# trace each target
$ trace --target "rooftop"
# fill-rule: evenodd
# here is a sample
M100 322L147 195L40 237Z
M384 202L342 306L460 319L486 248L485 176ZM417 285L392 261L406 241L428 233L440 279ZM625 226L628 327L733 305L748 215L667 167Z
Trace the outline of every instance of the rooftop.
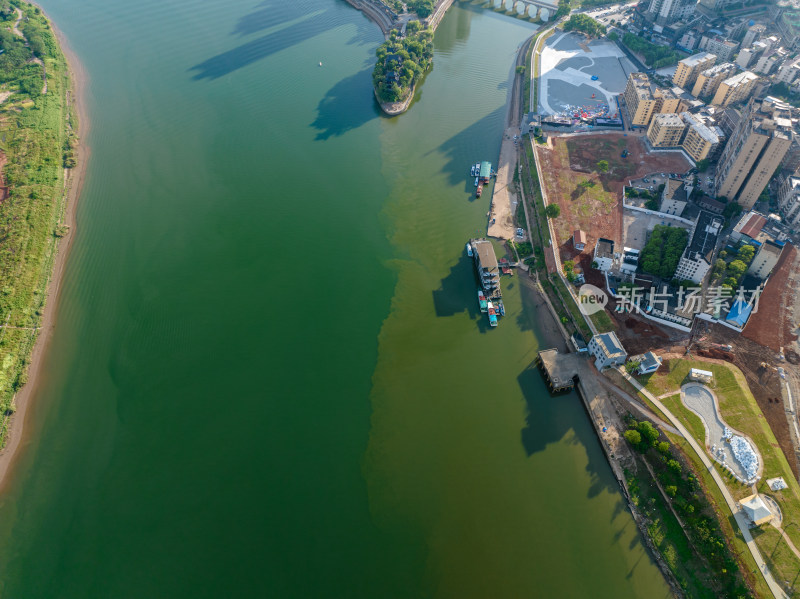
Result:
M685 123L695 131L701 138L713 144L720 143L719 135L706 125L699 119L690 113L686 112L681 113L681 117Z
M584 243L584 245L587 241L587 237L586 233L581 230L575 230L573 234L573 238L575 242L580 243Z
M481 267L487 269L498 269L498 264L494 249L490 241L484 240L473 240L472 245L477 254L477 257Z
M614 241L603 238L599 238L595 248L595 257L608 258L613 259L614 245Z
M610 358L612 357L625 356L626 353L620 341L614 332L609 332L596 335L592 338L599 346L605 355Z
M678 179L669 178L664 188L663 197L664 200L672 200L685 202L687 200L687 196L684 182Z
M718 236L723 226L723 220L722 218L707 211L701 211L699 216L690 242L686 249L686 256L695 260L702 258L710 263L710 258L716 244Z
M733 229L751 238L755 239L761 231L766 222L766 217L755 212L750 212L742 217Z
M683 128L685 126L683 121L679 115L672 113L662 113L656 115L653 120L657 121L663 127L679 127Z
M725 80L726 81L722 82L730 87L737 87L748 83L758 79L758 75L749 71L744 71Z
M721 63L703 71L701 74L706 77L712 77L726 71L737 68L733 63L725 62L727 63Z
M697 66L703 62L709 59L716 60L716 55L706 52L702 52L686 58L679 61L681 63L693 68Z

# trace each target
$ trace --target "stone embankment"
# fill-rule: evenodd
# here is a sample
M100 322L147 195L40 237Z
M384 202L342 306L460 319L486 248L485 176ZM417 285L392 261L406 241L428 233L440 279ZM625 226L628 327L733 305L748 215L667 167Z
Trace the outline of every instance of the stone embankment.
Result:
M378 25L387 39L392 29L396 27L400 17L388 7L378 0L344 0L354 7L363 12L367 17Z

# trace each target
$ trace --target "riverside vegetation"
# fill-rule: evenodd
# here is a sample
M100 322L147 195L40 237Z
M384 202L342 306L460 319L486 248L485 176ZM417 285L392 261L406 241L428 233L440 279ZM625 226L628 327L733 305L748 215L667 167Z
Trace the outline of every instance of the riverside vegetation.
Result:
M68 103L69 79L67 64L48 21L38 8L18 0L0 0L0 108L0 162L5 187L0 194L0 238L0 351L0 410L2 417L0 428L0 445L5 443L8 418L14 410L13 397L27 380L27 368L40 324L57 249L57 239L68 232L61 223L65 207L65 169L75 166L74 150L76 122Z
M380 102L389 103L402 102L408 99L418 80L433 66L433 34L429 28L423 28L419 21L412 21L407 24L406 37L401 37L399 30L392 30L389 39L376 49L377 63L373 72L373 81L376 95Z

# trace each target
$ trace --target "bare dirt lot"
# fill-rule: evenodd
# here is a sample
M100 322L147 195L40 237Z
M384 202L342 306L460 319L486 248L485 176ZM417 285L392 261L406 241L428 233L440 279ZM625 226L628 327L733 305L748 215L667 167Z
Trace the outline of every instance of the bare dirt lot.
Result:
M684 172L691 166L679 152L647 153L642 137L615 132L591 135L575 134L551 138L552 148L536 147L542 166L545 190L549 201L559 203L562 215L554 221L558 245L563 259L573 258L577 254L572 246L571 237L574 230L581 229L587 233L588 241L583 253L591 254L599 237L611 239L620 244L622 239L622 188L629 180L657 172ZM608 161L608 173L599 172L597 163L602 160ZM625 149L629 152L625 158L620 157Z
M795 247L787 243L764 291L759 300L759 310L751 316L743 332L744 337L748 338L777 352L784 348L788 349L798 337L793 332L795 328L794 324L795 280L791 272L800 272L800 257Z

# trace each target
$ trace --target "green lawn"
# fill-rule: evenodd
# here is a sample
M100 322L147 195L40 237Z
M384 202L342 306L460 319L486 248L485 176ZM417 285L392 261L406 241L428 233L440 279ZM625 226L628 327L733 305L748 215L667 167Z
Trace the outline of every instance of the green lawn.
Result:
M717 396L723 419L735 429L746 435L756 444L764 462L764 473L757 486L758 492L768 494L775 498L783 513L783 526L795 545L800 547L800 488L784 455L779 446L775 437L747 385L743 374L733 365L687 360L670 360L670 373L646 376L646 388L655 395L678 389L685 380L690 368L700 368L714 372L714 381L710 386ZM763 554L772 555L772 567L778 580L791 582L800 572L800 560L788 550L776 549L770 533L757 536L756 541ZM674 399L668 398L664 405L671 409L675 406L675 414L698 440L704 443L705 434L699 419L683 406L677 407ZM751 494L750 488L740 484L725 473L728 486L734 497L740 499ZM790 487L778 492L771 491L765 481L781 475Z

